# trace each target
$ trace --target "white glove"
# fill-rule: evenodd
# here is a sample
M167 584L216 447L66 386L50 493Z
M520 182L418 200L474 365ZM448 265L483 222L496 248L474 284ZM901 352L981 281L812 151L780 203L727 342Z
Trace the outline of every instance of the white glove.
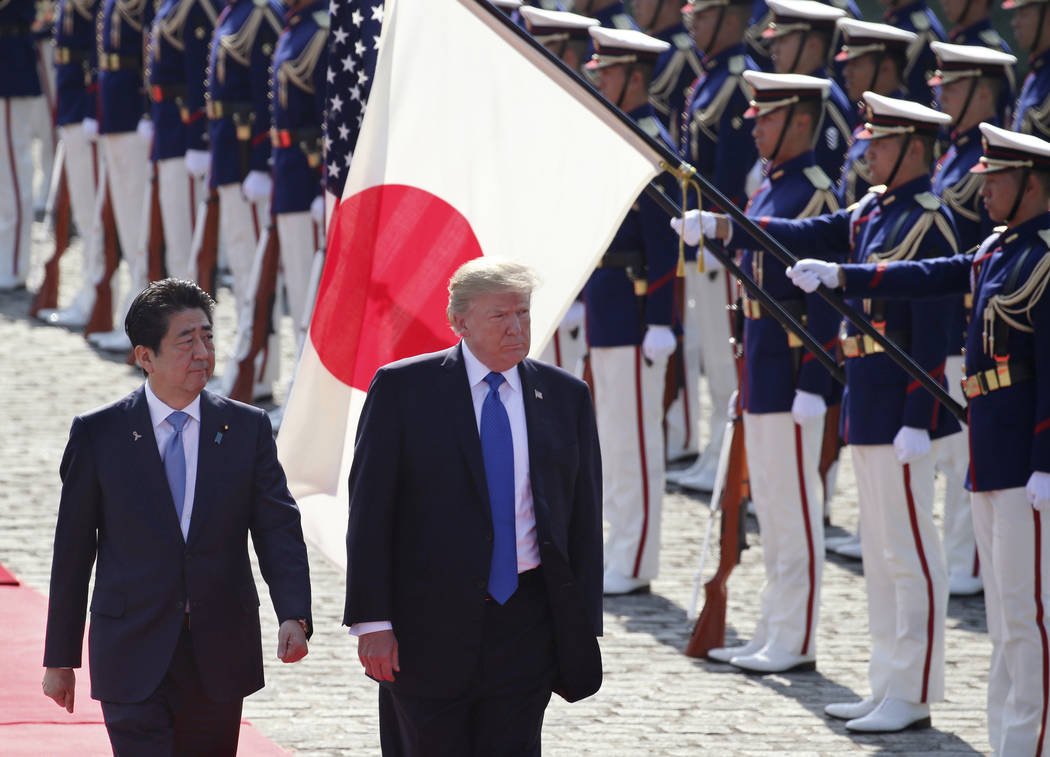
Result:
M827 407L824 398L817 394L797 389L792 405L791 411L794 422L800 426L813 422L824 417Z
M918 460L930 451L931 443L929 432L925 429L902 426L895 436L893 443L899 462L906 464Z
M723 263L704 245L702 252L705 269L705 271L710 272L721 270L723 267Z
M85 135L89 140L93 141L97 139L99 131L99 125L97 120L93 118L85 118L82 122L82 127Z
M254 170L249 172L242 184L242 192L245 198L250 202L257 202L269 199L272 189L272 180L268 172Z
M1026 493L1029 501L1035 509L1042 513L1050 510L1050 473L1038 471L1034 471L1030 476L1026 488Z
M651 325L647 328L642 345L642 350L645 357L653 362L664 359L671 355L676 350L676 338L670 326Z
M310 213L313 220L317 225L323 227L325 214L325 201L323 195L318 195L312 200L310 208Z
M706 211L691 210L686 213L683 226L682 218L677 217L670 219L671 228L682 237L687 245L696 246L701 242L701 236L714 239L717 222L716 214Z
M151 120L142 117L137 124L136 131L140 138L148 144L152 143L154 135L154 126Z
M738 408L739 392L739 389L734 389L729 399L727 409L727 415L729 419L737 419Z
M570 306L560 324L560 328L571 330L581 327L585 319L585 307L583 303L579 301L574 301Z
M188 149L185 154L184 160L187 171L194 177L200 179L206 175L210 167L211 160L209 152L204 150Z
M837 288L839 284L839 278L841 266L837 264L814 259L803 259L787 269L786 273L793 283L807 293L812 293L822 284L830 288Z

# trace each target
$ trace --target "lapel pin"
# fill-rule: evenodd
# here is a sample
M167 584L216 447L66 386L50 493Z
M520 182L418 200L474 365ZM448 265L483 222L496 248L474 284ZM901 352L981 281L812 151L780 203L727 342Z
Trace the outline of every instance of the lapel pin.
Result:
M534 391L534 395L536 399L540 400L544 399L543 398L542 392L541 392L537 389L535 390Z
M224 424L219 432L215 435L214 443L217 445L221 444L222 439L225 432L227 432L229 428L228 424Z
M136 431L132 431L133 441L137 441L142 438L141 434L140 434Z

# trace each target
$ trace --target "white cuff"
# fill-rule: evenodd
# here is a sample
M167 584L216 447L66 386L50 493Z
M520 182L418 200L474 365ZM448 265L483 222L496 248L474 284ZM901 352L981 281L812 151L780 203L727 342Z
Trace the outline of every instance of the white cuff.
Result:
M349 634L358 637L370 633L387 630L392 630L392 623L389 621L372 621L353 624L349 628Z

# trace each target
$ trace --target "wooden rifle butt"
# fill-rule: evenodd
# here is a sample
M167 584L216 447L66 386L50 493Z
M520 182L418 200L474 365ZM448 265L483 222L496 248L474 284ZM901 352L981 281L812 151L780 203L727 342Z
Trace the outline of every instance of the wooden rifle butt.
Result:
M161 280L166 277L165 254L165 240L159 193L159 176L155 161L152 170L150 208L149 221L150 225L147 244L147 276L149 282Z
M276 299L276 286L280 252L276 224L271 219L271 225L268 230L258 282L254 296L252 319L252 335L248 353L238 363L237 376L229 395L231 399L247 403L252 403L255 378L255 360L260 353L268 348L268 340L272 330L273 313Z
M59 176L59 182L55 196L55 202L51 216L53 220L55 246L53 254L44 265L44 278L31 303L28 314L35 318L41 309L52 309L58 307L59 274L60 276L59 262L68 247L70 237L71 217L70 197L66 173L63 166Z
M99 281L96 282L96 297L94 307L83 332L85 337L95 332L107 332L113 330L113 307L112 278L118 267L121 253L115 218L109 190L107 184L102 208L104 269Z

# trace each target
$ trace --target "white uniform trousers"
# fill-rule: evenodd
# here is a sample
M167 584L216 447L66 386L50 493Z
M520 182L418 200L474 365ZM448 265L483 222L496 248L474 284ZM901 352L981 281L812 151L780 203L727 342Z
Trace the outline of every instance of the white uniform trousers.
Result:
M295 326L294 332L297 336L304 326L305 315L311 311L313 303L307 301L310 289L314 256L323 243L323 234L308 211L290 213L284 213L276 215L276 224L280 247L281 265L289 313Z
M575 337L570 330L559 326L552 336L550 341L540 356L540 360L561 368L582 379L583 374L583 359L587 351L586 342L585 326L581 324L575 331Z
M650 580L658 575L662 500L664 489L664 446L662 430L662 400L666 359L647 364L638 345L606 348L591 348L590 357L594 386L596 418L602 455L603 491L604 512L609 528L605 551L605 570L627 577Z
M91 314L96 295L95 283L101 278L104 269L102 220L97 204L98 188L103 180L102 161L97 143L86 134L80 122L59 127L59 138L63 146L61 152L65 172L72 218L81 240L82 258L82 270L81 285L69 307L84 315L85 319Z
M700 399L700 366L707 378L710 409L710 436L695 467L695 471L706 470L713 476L720 452L725 424L728 419L728 401L738 384L730 342L730 314L726 308L732 303L731 284L723 269L713 273L698 273L695 262L686 265L684 286L685 300L683 331L684 388L668 412L668 446L673 455L678 456L699 449L701 404Z
M120 246L130 274L130 283L113 332L123 332L123 320L133 300L147 284L148 265L146 248L150 210L150 174L149 145L136 131L106 134L99 137L106 166L106 175Z
M34 134L36 143L33 150L35 167L34 186L34 207L37 212L45 209L53 167L58 138L55 125L56 106L55 91L54 46L49 39L35 43L37 67L43 94L38 100L38 104L35 110Z
M964 487L969 463L968 435L965 428L960 432L932 441L937 472L945 476L945 493L943 527L943 540L949 576L954 576L970 578L979 576L979 564L970 511L970 495ZM966 402L961 387L964 370L964 358L960 354L947 357L945 372L949 391L953 399L965 406Z
M761 598L761 606L766 644L773 649L793 655L810 655L816 652L816 630L819 612L824 546L819 458L823 433L823 419L799 427L788 412L753 414L744 412L743 419L751 494L759 525L766 579Z
M251 286L252 270L259 239L266 223L268 200L252 203L244 198L239 182L218 186L219 202L219 219L220 233L227 263L233 278L233 290L239 314L249 304L253 297ZM198 223L203 223L204 218L198 218Z
M973 524L980 557L988 629L992 646L987 697L989 740L998 757L1020 755L1040 757L1050 753L1046 735L1050 658L1047 609L1050 605L1050 517L1032 509L1023 487L972 493Z
M39 96L0 98L0 202L0 292L25 285L30 266L31 250L31 231L34 218L33 197L33 181L34 169L31 145L34 135L34 114L44 98Z
M864 573L868 597L869 630L872 646L868 672L873 700L891 697L914 703L937 702L944 697L944 634L948 595L946 566L939 535L933 520L934 459L931 453L908 465L899 463L892 444L878 445L855 445L851 447L858 490Z
M188 279L195 271L195 261L190 260L196 212L204 191L204 182L191 176L186 168L184 158L180 156L157 161L159 200L165 240L165 269L169 277Z

